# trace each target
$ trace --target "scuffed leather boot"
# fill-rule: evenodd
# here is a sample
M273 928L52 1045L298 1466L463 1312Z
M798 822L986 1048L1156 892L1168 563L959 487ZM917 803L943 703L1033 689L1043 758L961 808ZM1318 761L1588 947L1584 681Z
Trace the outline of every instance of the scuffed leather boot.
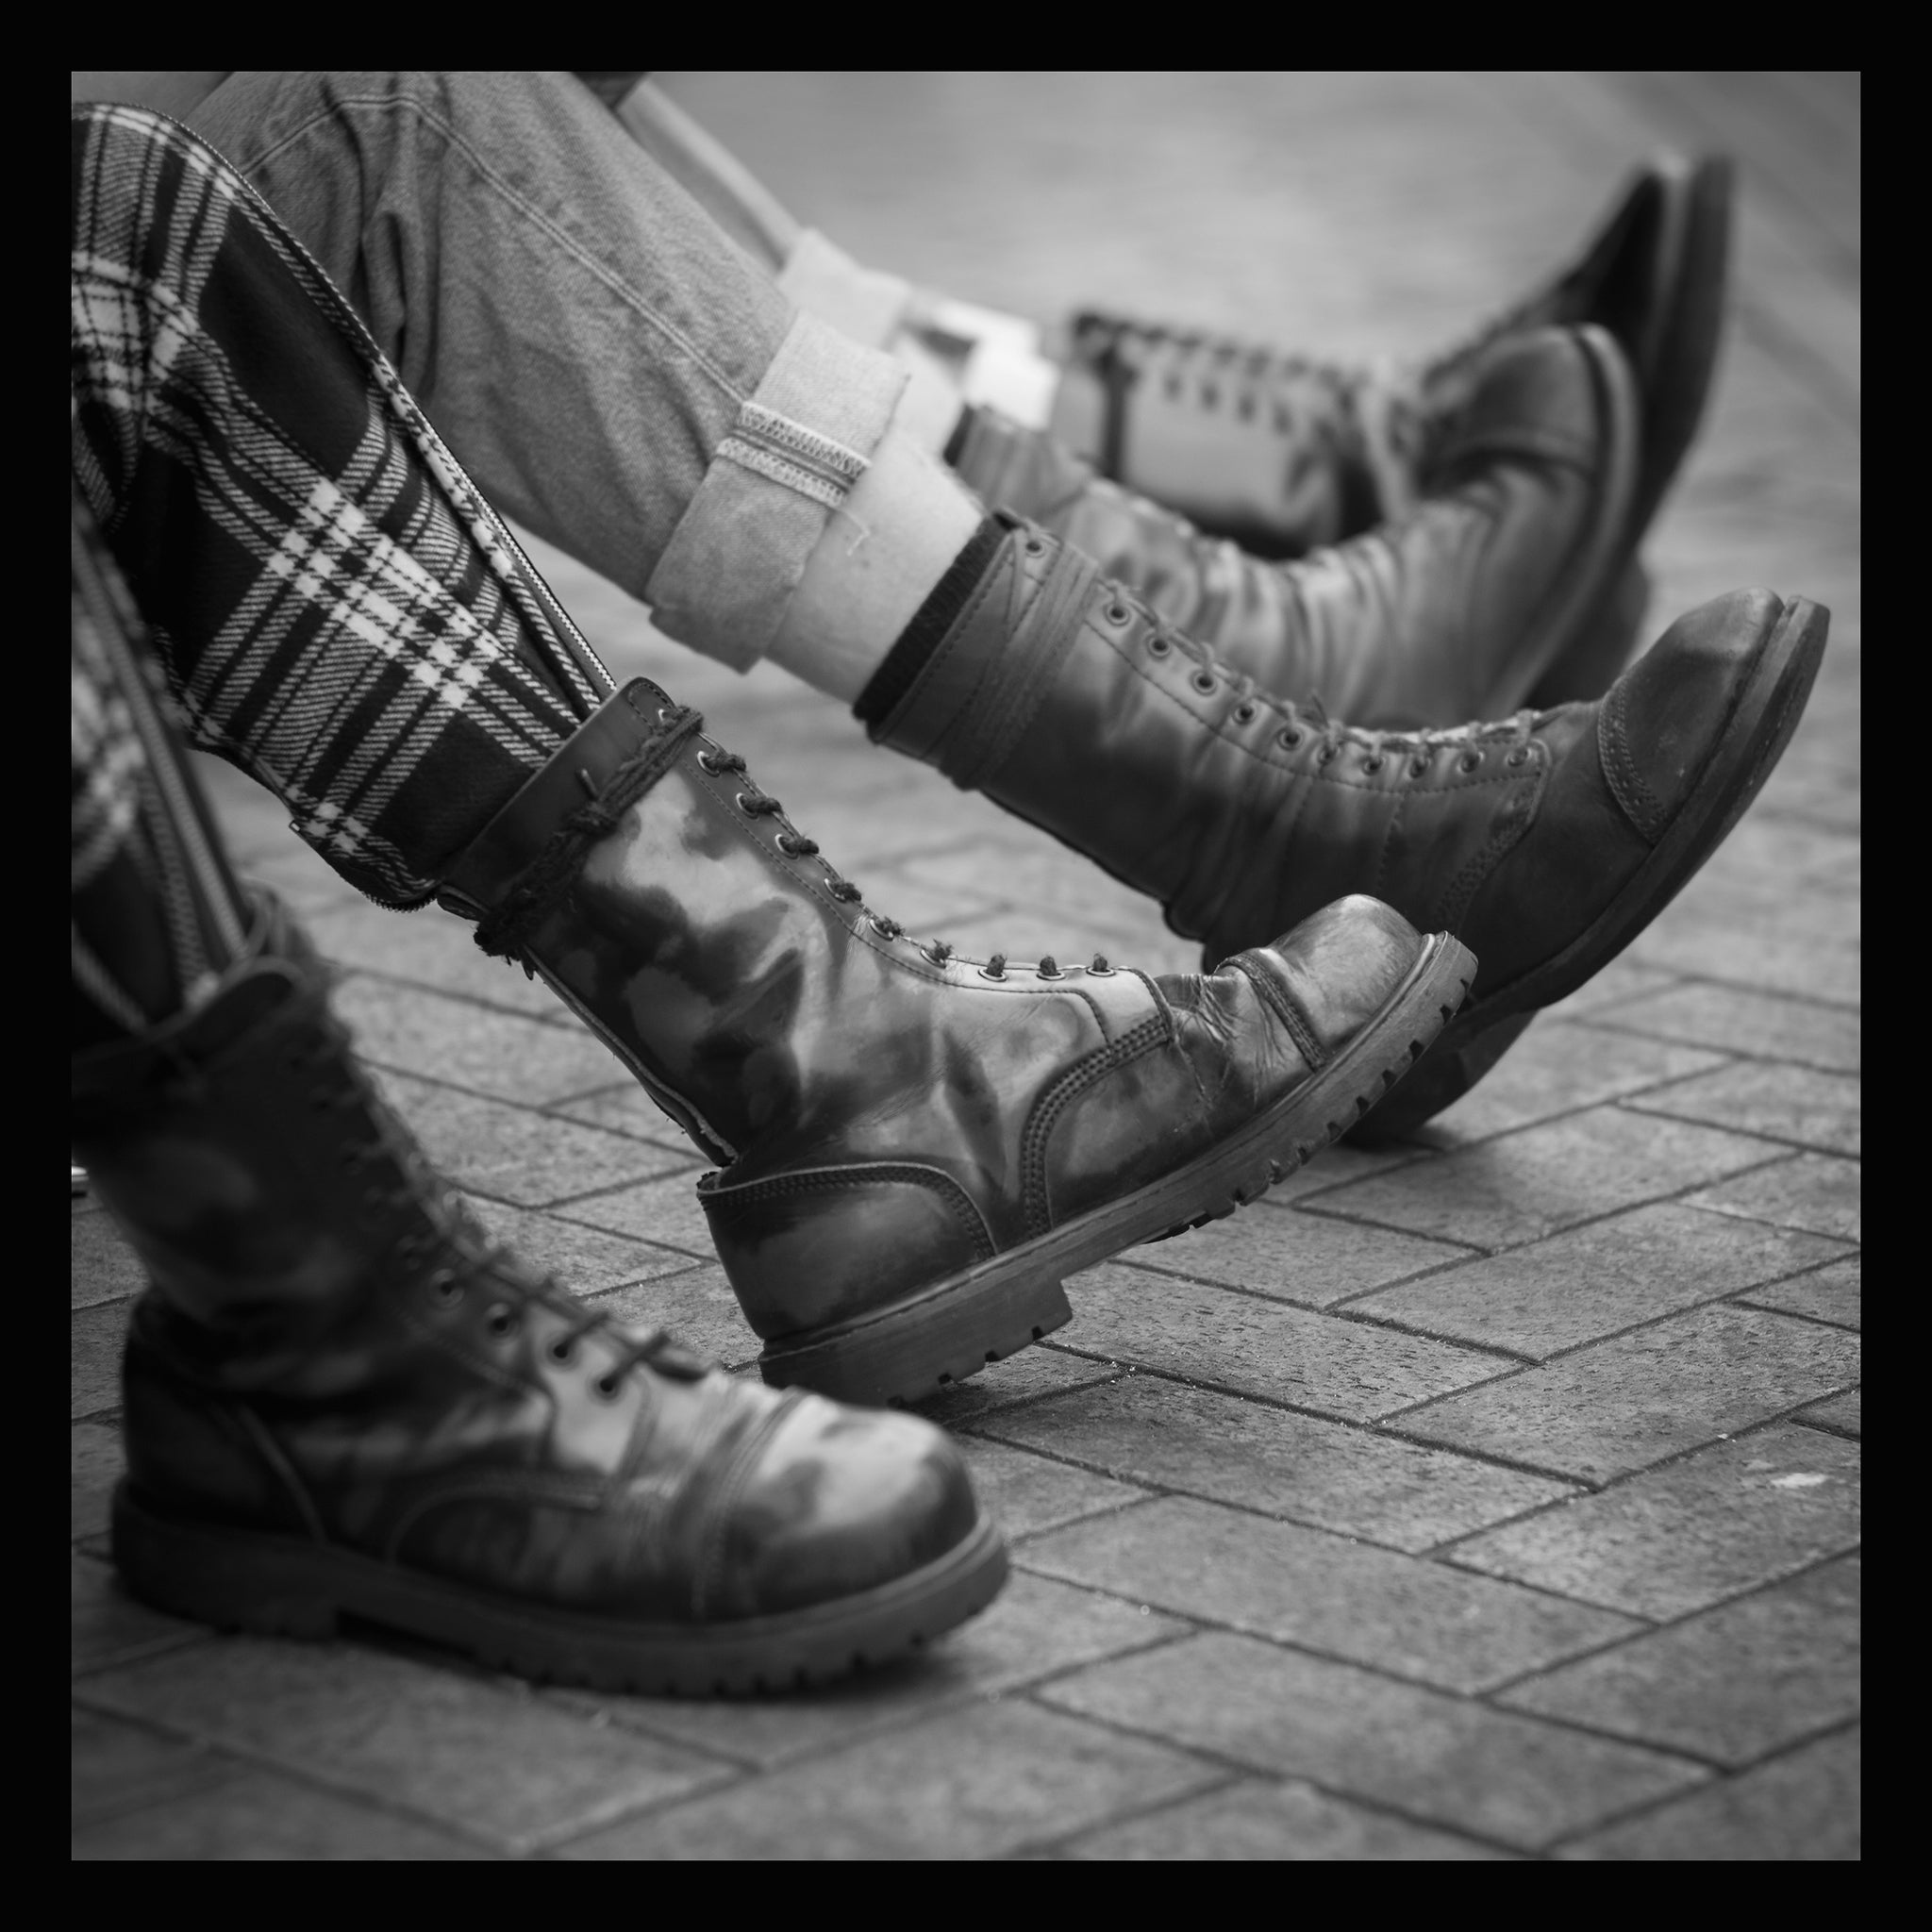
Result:
M1774 767L1800 716L1826 639L1827 613L1807 601L1741 591L1685 616L1598 702L1415 735L1362 731L1259 692L1042 532L1013 528L971 604L873 734L993 798L1160 900L1174 930L1204 941L1208 964L1343 892L1371 891L1423 926L1457 932L1480 960L1473 994L1420 1067L1378 1108L1373 1126L1383 1135L1414 1126L1467 1090L1541 1008L1580 986L1642 930L1717 846Z
M1576 258L1462 341L1422 364L1401 369L1343 364L1291 355L1241 341L1087 312L1073 323L1051 431L1111 479L1167 506L1210 535L1233 540L1259 558L1291 558L1404 514L1419 494L1442 427L1469 404L1491 349L1513 336L1551 326L1598 325L1614 336L1633 374L1641 405L1641 452L1628 524L1634 546L1688 452L1708 399L1724 316L1733 206L1733 169L1727 158L1664 156L1637 171ZM1600 695L1626 660L1642 610L1637 584L1622 587L1625 622L1606 615L1555 662L1530 701L1541 705Z
M1147 499L1102 481L1055 440L974 410L951 460L981 499L1038 523L1124 583L1170 622L1263 689L1298 700L1318 698L1333 715L1389 728L1448 723L1515 709L1553 664L1599 622L1612 583L1625 557L1627 511L1637 456L1634 397L1617 346L1601 330L1542 330L1499 347L1454 427L1437 436L1426 498L1404 519L1292 563L1261 563L1227 541L1210 539Z
M321 1637L350 1616L450 1645L529 1676L657 1692L782 1688L903 1651L974 1614L998 1591L1007 1559L950 1442L925 1422L768 1391L691 1359L658 1336L627 1333L491 1243L372 1091L327 1010L320 968L277 919L252 958L192 1017L75 1061L73 1136L96 1189L141 1255L152 1285L137 1306L124 1367L127 1474L113 1501L113 1557L133 1592L162 1608L225 1627Z
M1135 1242L1185 1228L1257 1195L1346 1127L1395 1081L1452 1012L1474 969L1453 940L1422 937L1381 906L1357 898L1315 911L1288 937L1235 952L1213 975L1151 976L1113 965L963 959L872 911L689 712L640 679L605 704L463 855L441 898L479 922L478 943L531 964L621 1057L665 1110L722 1164L699 1185L720 1257L763 1348L765 1377L870 1400L920 1398L1040 1338L1070 1318L1062 1277Z

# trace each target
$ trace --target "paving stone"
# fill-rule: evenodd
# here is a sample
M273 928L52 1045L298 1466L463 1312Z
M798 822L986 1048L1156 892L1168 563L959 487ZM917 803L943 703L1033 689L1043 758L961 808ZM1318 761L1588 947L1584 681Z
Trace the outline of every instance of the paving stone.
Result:
M515 1249L537 1268L555 1274L569 1290L583 1296L686 1271L700 1264L688 1255L613 1234L551 1214L479 1200L474 1206L489 1234Z
M76 1709L71 1712L71 1821L77 1826L188 1792L221 1784L234 1777L239 1768L203 1750L125 1722Z
M474 943L474 926L431 908L407 916L358 898L357 902L320 913L309 921L309 935L325 957L347 970L370 973L388 980L408 982L458 1000L508 1010L581 1033L581 1024L542 980L529 976L516 961L486 955Z
M1473 1091L1434 1119L1414 1137L1434 1145L1457 1146L1638 1092L1654 1085L1726 1065L1721 1056L1693 1046L1611 1035L1540 1018Z
M1453 1548L1456 1562L1656 1620L1682 1616L1856 1548L1859 1538L1859 1450L1857 1444L1815 1429L1783 1424L1709 1447L1683 1460L1523 1521L1480 1533Z
M513 1106L392 1074L383 1083L398 1110L419 1136L433 1164L464 1189L518 1206L543 1207L600 1189L643 1184L674 1162L674 1157L633 1139L562 1121ZM650 1238L640 1228L618 1226L614 1231Z
M1569 1485L1141 1374L1069 1394L987 1422L985 1431L1006 1441L1027 1444L1105 1470L1108 1474L1241 1506L1413 1552L1574 1492Z
M118 1668L89 1679L90 1704L294 1770L518 1851L592 1828L628 1810L696 1789L722 1774L720 1767L696 1754L624 1730L593 1727L530 1696L364 1648L237 1639Z
M914 1405L920 1414L948 1426L966 1424L1048 1394L1109 1379L1117 1373L1111 1365L1089 1360L1058 1348L1034 1346L981 1370L968 1380ZM1062 1336L1074 1332L1070 1328L1058 1331Z
M695 1170L704 1164L704 1158L633 1078L621 1083L553 1104L544 1110L558 1116L641 1139L676 1154Z
M1861 1168L1859 1162L1804 1153L1689 1196L1689 1204L1784 1225L1804 1228L1856 1241L1861 1240Z
M950 1712L604 1832L564 1848L564 1857L649 1860L915 1857L932 1859L994 1857L1071 1833L1104 1819L1184 1793L1219 1774L1181 1753L1013 1700Z
M1349 1420L1370 1420L1497 1374L1503 1365L1493 1357L1213 1287L1162 1278L1110 1263L1074 1277L1067 1285L1075 1323L1063 1332L1068 1345L1117 1365L1124 1361Z
M717 1252L695 1188L700 1171L687 1167L675 1174L623 1186L617 1190L573 1201L560 1211L564 1217L673 1248L710 1261Z
M1738 1063L1631 1099L1627 1104L1642 1110L1699 1121L1840 1154L1857 1156L1861 1149L1861 1083L1857 1076L1767 1062Z
M1605 1106L1459 1150L1437 1160L1310 1196L1309 1208L1485 1248L1500 1248L1541 1240L1569 1225L1713 1180L1767 1159L1772 1144L1688 1123L1666 1122Z
M1062 1855L1086 1860L1472 1861L1505 1860L1510 1854L1331 1795L1300 1781L1266 1782L1246 1778L1224 1790L1184 1801L1146 1816L1088 1833L1062 1849Z
M1739 1776L1716 1781L1697 1792L1561 1848L1564 1858L1657 1861L1851 1861L1861 1857L1860 1731L1856 1727L1798 1748Z
M1463 1258L1468 1249L1259 1205L1171 1240L1135 1248L1120 1258L1123 1265L1158 1274L1227 1285L1303 1306L1321 1307L1384 1284Z
M1339 1142L1314 1155L1309 1161L1269 1189L1262 1204L1272 1208L1292 1205L1307 1196L1375 1174L1386 1173L1433 1158L1428 1149L1406 1142L1363 1149Z
M1853 1074L1861 1069L1861 1019L1857 1011L1699 982L1677 982L1656 993L1624 1001L1591 1015L1592 1025L1690 1043L1763 1059Z
M1532 1851L1637 1804L1700 1783L1706 1774L1680 1758L1565 1728L1245 1637L1210 1633L1065 1676L1037 1693L1054 1705L1234 1759L1264 1772L1294 1775L1509 1846Z
M87 1826L74 1833L70 1855L75 1860L466 1860L489 1857L488 1852L420 1822L342 1798L250 1766L246 1774Z
M1403 1415L1402 1428L1422 1438L1596 1482L1639 1469L1746 1427L1856 1380L1859 1341L1848 1333L1761 1310L1723 1304L1700 1308L1601 1342L1488 1387Z
M1700 880L1635 941L1632 950L1640 962L1688 976L1740 983L1752 989L1847 1006L1858 1004L1861 985L1857 900L1838 894L1778 892L1757 882L1734 883L1718 878Z
M1814 1426L1858 1439L1861 1433L1861 1390L1852 1390L1800 1411L1800 1420Z
M1540 1023L1564 1022L1597 1013L1668 989L1679 983L1674 974L1639 963L1625 954L1618 957L1567 997L1543 1009Z
M1230 1626L1455 1690L1474 1691L1632 1631L1630 1621L1531 1591L1467 1588L1475 1578L1435 1563L1197 1500L1174 1496L1065 1528L1028 1543L1019 1558L1026 1569L1146 1601L1158 1608Z
M71 1671L77 1674L200 1641L208 1635L201 1627L154 1611L126 1595L108 1563L76 1552L71 1554Z
M70 1363L71 1415L75 1419L118 1408L121 1400L120 1362L131 1305L124 1300L75 1311L71 1317Z
M745 1320L723 1269L713 1261L594 1298L594 1307L610 1309L620 1323L639 1330L662 1327L686 1348L704 1357L736 1365L755 1357L763 1344Z
M334 908L354 907L370 903L352 886L336 874L320 857L291 835L284 848L249 857L238 865L244 883L265 886L302 919L313 919Z
M993 1700L1054 1673L1174 1639L1191 1626L1146 1608L1048 1579L1016 1572L991 1608L916 1656L859 1674L820 1690L767 1700L663 1700L560 1693L572 1705L708 1753L765 1769L817 1757L863 1736L908 1725L941 1709Z
M1641 1636L1603 1653L1557 1668L1504 1692L1501 1701L1514 1707L1737 1766L1858 1715L1860 1697L1860 1558L1852 1556L1663 1629Z
M962 1436L957 1441L982 1505L1010 1541L1146 1499L1146 1490L995 1441ZM1013 1420L1022 1422L1030 1411L1021 1411Z
M1474 1259L1428 1277L1371 1294L1350 1305L1352 1312L1395 1321L1444 1339L1464 1341L1541 1359L1637 1324L1807 1267L1843 1249L1823 1237L1743 1224L1731 1218L1666 1202L1625 1211L1502 1255Z
M334 1004L339 1016L352 1028L358 1052L373 1064L524 1105L541 1104L609 1084L614 1061L609 1050L582 1027L553 1024L405 985L351 974L336 989Z
M94 1211L71 1217L71 1307L77 1309L125 1299L140 1292L145 1285L145 1270L111 1218L104 1211Z
M1741 1299L1753 1305L1832 1323L1856 1330L1861 1329L1861 1254L1854 1254L1823 1268L1755 1290Z
M71 1540L103 1533L108 1525L108 1504L112 1489L125 1467L119 1428L109 1424L80 1423L71 1426Z

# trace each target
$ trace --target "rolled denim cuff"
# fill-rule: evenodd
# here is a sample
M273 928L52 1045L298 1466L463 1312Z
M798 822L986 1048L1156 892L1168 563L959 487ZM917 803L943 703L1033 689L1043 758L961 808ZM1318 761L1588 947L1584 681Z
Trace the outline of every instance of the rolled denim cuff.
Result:
M908 381L908 372L889 356L858 344L815 316L801 312L794 319L766 374L722 441L647 585L645 594L658 625L681 642L739 670L747 670L766 653L825 526L868 466Z
M910 284L896 276L865 268L815 229L803 230L776 280L780 291L798 308L822 319L854 341L872 348L888 348L907 318L915 294Z

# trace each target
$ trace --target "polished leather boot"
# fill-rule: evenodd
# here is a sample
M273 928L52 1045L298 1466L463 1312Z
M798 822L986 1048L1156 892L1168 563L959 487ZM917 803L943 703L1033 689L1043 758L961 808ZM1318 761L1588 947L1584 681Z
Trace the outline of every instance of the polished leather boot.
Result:
M440 897L477 924L484 950L519 958L551 983L719 1167L699 1188L723 1265L763 1347L765 1378L872 1401L919 1399L1039 1339L1070 1319L1063 1276L1139 1241L1181 1230L1257 1196L1361 1116L1441 1028L1474 970L1463 950L1360 898L1312 910L1292 933L1234 951L1212 975L1151 976L1107 961L967 959L873 911L691 713L639 679L604 705L465 853Z
M653 1693L783 1688L908 1650L983 1607L1005 1577L1005 1552L946 1437L921 1419L851 1410L802 1393L777 1395L689 1357L660 1336L626 1332L490 1241L372 1090L327 1009L319 965L276 914L250 958L189 1018L75 1061L73 1121L75 1152L148 1271L124 1359L127 1474L113 1499L113 1557L132 1592L163 1609L229 1628L324 1637L351 1617L439 1642L523 1674Z
M1364 1135L1406 1132L1467 1091L1539 1009L1579 987L1643 929L1716 847L1762 784L1796 725L1824 649L1828 615L1807 601L1740 591L1681 618L1602 700L1445 730L1408 734L1358 730L1259 691L1044 533L1013 525L971 604L873 735L984 792L1160 900L1174 931L1204 941L1208 965L1344 892L1373 892L1422 927L1457 932L1481 962L1470 999L1423 1062L1364 1124Z
M1051 431L1107 476L1263 558L1291 558L1404 514L1419 494L1441 431L1470 401L1490 351L1515 335L1552 326L1597 325L1614 336L1633 374L1641 408L1641 458L1628 519L1634 546L1690 447L1708 398L1724 315L1733 208L1733 170L1727 158L1664 156L1637 172L1575 258L1447 351L1408 368L1353 366L1290 355L1241 341L1088 312L1073 323ZM1540 706L1600 695L1626 660L1642 610L1634 586L1624 586L1625 623L1606 616L1555 661L1530 700Z
M1139 496L1101 479L1056 440L975 409L951 456L958 474L987 502L1035 522L1090 558L1182 631L1260 687L1374 727L1441 724L1513 710L1608 609L1620 625L1624 614L1610 591L1626 556L1626 514L1637 459L1636 405L1619 350L1601 330L1542 330L1499 346L1455 424L1437 437L1426 498L1404 519L1292 563L1264 563Z

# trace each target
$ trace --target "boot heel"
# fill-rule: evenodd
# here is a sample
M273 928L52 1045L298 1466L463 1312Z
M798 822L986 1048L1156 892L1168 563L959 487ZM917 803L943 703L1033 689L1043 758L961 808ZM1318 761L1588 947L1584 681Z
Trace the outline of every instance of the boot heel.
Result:
M868 1321L806 1340L767 1345L758 1363L766 1383L780 1387L802 1384L841 1401L876 1406L924 1401L1055 1331L1072 1320L1072 1310L1060 1281L1008 1256L987 1262Z
M326 1554L294 1539L257 1535L170 1520L156 1514L134 1498L125 1480L117 1485L112 1500L110 1540L113 1562L130 1592L154 1607L222 1629L320 1639L336 1635L339 1607L325 1576Z

